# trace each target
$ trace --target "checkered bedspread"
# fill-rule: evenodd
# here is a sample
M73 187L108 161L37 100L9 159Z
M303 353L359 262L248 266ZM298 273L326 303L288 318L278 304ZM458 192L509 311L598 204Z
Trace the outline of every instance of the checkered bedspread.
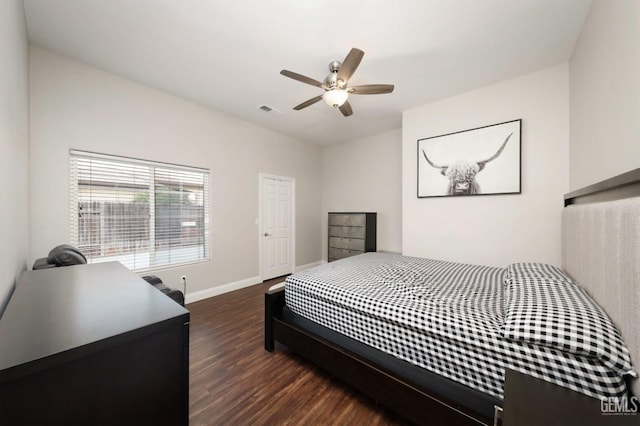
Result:
M285 283L285 302L293 312L335 331L411 363L496 397L503 398L504 368L510 368L564 386L593 397L625 395L626 386L620 374L611 370L597 358L569 353L550 347L505 339L501 331L505 315L504 282L507 269L462 264L383 253L367 253L324 265L289 276Z

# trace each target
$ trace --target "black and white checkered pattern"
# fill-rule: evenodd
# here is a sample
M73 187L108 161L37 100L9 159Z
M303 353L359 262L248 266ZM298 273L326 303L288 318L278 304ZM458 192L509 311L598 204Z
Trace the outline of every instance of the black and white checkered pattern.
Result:
M285 285L286 304L294 312L321 325L397 357L468 386L499 398L503 397L504 370L505 366L595 397L625 395L626 388L623 378L597 358L564 352L555 348L503 338L501 330L504 320L504 305L506 269L462 264L383 253L367 253L297 273L287 278Z
M506 304L505 319L502 331L506 338L545 346L582 356L596 357L614 371L620 374L636 375L631 366L630 355L619 332L607 315L591 298L585 291L560 269L550 265L534 263L509 264L506 285Z

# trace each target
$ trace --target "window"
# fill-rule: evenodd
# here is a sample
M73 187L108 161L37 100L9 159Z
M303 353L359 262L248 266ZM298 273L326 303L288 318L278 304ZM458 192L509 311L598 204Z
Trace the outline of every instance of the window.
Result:
M71 243L79 248L91 263L118 260L130 269L139 271L209 260L209 174L208 170L77 151L71 151L70 160Z

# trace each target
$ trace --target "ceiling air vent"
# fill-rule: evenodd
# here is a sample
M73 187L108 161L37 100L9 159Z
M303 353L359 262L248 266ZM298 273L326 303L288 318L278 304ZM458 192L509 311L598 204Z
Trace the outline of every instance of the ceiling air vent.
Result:
M263 104L258 107L258 108L263 111L266 112L273 112L277 113L282 114L282 112L272 107L265 104Z

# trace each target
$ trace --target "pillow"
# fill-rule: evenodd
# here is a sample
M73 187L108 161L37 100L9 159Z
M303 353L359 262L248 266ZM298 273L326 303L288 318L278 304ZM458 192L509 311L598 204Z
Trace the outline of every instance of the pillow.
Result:
M506 339L544 346L581 356L595 357L618 374L636 375L631 366L630 356L619 332L606 314L584 290L559 268L549 265L529 263L509 264L505 281L505 318L501 331Z
M573 280L560 268L555 266L541 263L512 263L507 268L507 275L505 281L506 282L513 278L530 278L534 277L566 283L570 283L574 284Z

